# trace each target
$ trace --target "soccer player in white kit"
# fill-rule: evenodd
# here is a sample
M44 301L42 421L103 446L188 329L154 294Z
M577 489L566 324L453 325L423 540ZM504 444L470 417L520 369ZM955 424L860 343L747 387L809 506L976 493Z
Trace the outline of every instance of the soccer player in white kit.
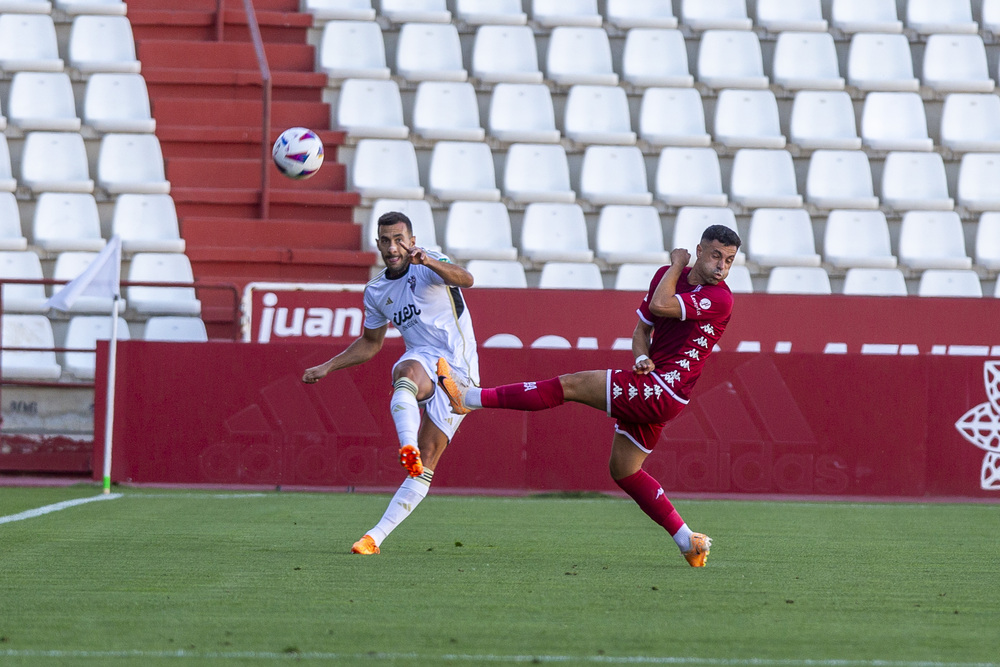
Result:
M367 284L364 293L365 316L363 333L342 352L321 365L306 369L302 382L315 383L333 371L364 363L380 352L390 320L401 334L407 349L392 369L393 391L390 408L400 442L400 461L409 474L395 494L381 520L351 547L354 554L378 554L381 543L415 508L427 494L440 457L464 418L452 413L448 398L443 391L436 391L436 366L438 358L444 358L473 384L479 383L477 346L470 316L461 292L461 287L472 287L474 277L465 269L451 263L446 256L417 247L410 220L402 212L387 212L377 220L377 246L386 268ZM421 406L426 418L421 422Z

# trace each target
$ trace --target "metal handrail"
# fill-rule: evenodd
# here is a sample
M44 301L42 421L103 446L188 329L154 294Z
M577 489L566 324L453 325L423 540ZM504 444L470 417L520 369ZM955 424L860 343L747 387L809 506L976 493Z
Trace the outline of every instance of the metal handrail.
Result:
M272 92L272 78L265 52L259 26L251 0L242 0L247 19L248 26L262 80L261 174L260 218L266 220L269 216L270 192L270 139ZM225 21L224 12L225 0L217 0L216 23L216 41L223 42Z

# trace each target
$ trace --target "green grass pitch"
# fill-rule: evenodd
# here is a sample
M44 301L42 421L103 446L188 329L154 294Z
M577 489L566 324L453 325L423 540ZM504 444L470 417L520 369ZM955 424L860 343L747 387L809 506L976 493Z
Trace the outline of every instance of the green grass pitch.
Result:
M348 554L350 545L378 520L387 502L387 495L123 489L120 496L0 524L0 661L5 665L256 665L278 663L420 665L556 664L809 665L816 667L939 667L945 665L1000 665L1000 507L988 504L916 504L677 501L678 508L694 529L710 534L715 541L706 569L689 568L668 536L627 500L600 496L501 498L431 495L371 558ZM63 488L0 488L0 518L65 501L100 496L95 486Z

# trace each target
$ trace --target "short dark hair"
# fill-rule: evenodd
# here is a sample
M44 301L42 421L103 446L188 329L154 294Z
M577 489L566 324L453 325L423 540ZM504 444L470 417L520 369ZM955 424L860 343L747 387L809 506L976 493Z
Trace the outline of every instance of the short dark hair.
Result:
M408 233L412 236L413 230L411 221L404 213L397 211L390 211L383 214L378 218L377 227L393 225L399 223L404 223Z
M718 241L725 246L733 246L739 249L741 245L741 240L737 232L726 226L719 224L715 224L706 228L702 235L701 241L704 242Z

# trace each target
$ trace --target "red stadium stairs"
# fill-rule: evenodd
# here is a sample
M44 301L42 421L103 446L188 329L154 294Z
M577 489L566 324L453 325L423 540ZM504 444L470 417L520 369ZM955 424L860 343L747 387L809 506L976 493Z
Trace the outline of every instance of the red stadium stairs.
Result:
M281 176L261 151L261 126L263 114L261 78L242 0L224 0L222 41L217 41L216 0L129 0L128 11L150 99L181 228L197 281L233 282L241 289L247 282L265 280L340 282L366 282L375 257L361 248L359 227L352 222L352 211L359 201L358 194L346 191L346 168L335 160L344 134L330 130L330 108L321 100L326 76L315 71L315 48L306 42L312 16L298 11L300 0L252 0L272 78L272 104L268 148L282 130L295 125L314 129L325 144L325 162L317 176L299 182ZM231 306L220 293L200 293L210 334L231 317ZM268 216L261 218L261 160L271 169Z

